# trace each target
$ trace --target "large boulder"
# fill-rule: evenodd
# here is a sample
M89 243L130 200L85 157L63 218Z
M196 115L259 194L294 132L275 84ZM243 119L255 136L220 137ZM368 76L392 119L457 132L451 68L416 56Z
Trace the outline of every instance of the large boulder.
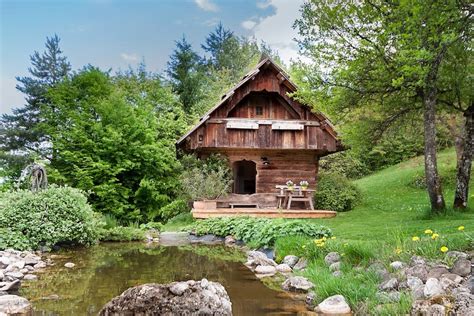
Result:
M471 272L471 264L470 260L466 259L460 258L458 259L457 259L453 266L452 273L457 274L464 277L470 274Z
M292 268L295 266L299 259L299 257L294 255L289 255L285 256L282 262L284 264L286 264Z
M30 315L32 311L32 307L29 301L25 298L15 295L0 295L0 315Z
M273 266L275 267L277 265L276 262L271 259L268 258L265 253L258 251L249 251L247 254L247 260L246 265L252 268L255 268L260 265L267 266Z
M292 276L284 281L282 285L282 288L287 291L298 292L306 292L315 286L315 285L306 278L301 276Z
M350 307L347 303L345 299L342 295L335 295L325 299L324 301L319 304L315 310L316 312L324 314L338 315L349 314L351 311Z
M342 259L341 258L339 254L340 253L334 252L329 252L325 257L324 259L325 263L329 266L334 263L338 262Z
M200 281L175 282L168 284L146 284L131 288L114 298L102 308L99 315L190 315L232 315L231 303L228 295L225 289L221 284L203 279Z
M443 289L441 284L438 279L433 278L429 278L426 283L424 289L424 296L428 298L438 295L444 294L445 293Z
M303 270L307 268L308 262L306 258L300 258L297 263L293 266L293 270L297 271L299 270Z
M420 279L424 282L426 282L428 274L428 270L426 265L422 264L417 264L407 269L406 272L407 277L415 277Z

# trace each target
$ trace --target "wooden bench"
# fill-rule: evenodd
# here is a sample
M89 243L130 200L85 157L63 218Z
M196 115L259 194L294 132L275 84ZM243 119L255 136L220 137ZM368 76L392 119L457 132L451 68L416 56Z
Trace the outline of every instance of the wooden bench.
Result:
M252 203L229 203L231 209L238 208L259 208L258 204Z

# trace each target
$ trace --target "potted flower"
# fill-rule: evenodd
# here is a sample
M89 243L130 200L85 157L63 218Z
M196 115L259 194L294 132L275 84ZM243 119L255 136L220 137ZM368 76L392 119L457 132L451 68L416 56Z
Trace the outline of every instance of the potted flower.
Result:
M304 180L300 182L301 189L306 190L308 189L308 181Z
M286 183L286 185L288 189L288 190L293 191L294 189L294 183L290 180L289 179Z

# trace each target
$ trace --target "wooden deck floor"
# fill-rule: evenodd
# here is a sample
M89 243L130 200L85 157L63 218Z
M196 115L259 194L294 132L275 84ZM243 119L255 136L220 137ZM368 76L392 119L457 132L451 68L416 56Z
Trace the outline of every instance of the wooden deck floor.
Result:
M319 210L297 210L299 209L284 210L273 208L268 208L264 209L260 208L219 208L215 209L192 209L193 218L202 219L214 217L239 216L257 217L276 218L326 218L335 217L337 213L335 211Z

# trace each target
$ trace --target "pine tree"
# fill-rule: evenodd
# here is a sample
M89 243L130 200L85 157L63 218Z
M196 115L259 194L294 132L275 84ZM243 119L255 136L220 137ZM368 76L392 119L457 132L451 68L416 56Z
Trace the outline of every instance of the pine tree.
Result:
M60 38L56 35L46 39L46 49L42 54L36 51L30 57L32 66L28 69L31 76L25 77L17 77L18 84L16 88L25 95L26 104L22 108L13 109L13 114L4 114L0 120L0 160L4 166L2 172L7 177L16 174L23 164L37 156L41 158L48 158L48 137L42 128L41 108L49 104L47 96L48 89L58 83L69 74L71 67L59 46Z
M200 64L200 58L196 52L192 48L191 44L187 42L186 38L184 36L180 41L176 41L176 47L172 54L168 63L166 73L170 78L174 92L178 94L184 110L187 113L192 112L192 108L202 97L201 87L202 85L201 80L203 75Z

